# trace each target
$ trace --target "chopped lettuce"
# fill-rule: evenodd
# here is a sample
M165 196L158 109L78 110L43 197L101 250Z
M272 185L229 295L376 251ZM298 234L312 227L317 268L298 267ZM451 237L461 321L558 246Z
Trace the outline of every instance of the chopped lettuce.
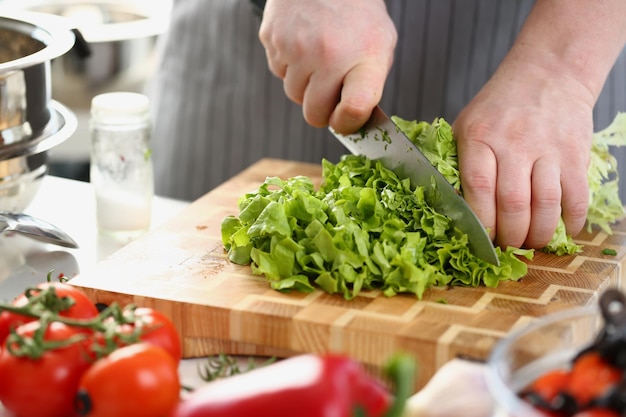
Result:
M460 175L458 167L458 162L456 142L450 125L442 118L437 118L430 124L424 121L410 121L402 119L396 116L392 116L392 119L396 125L422 152L438 170L453 186L458 192L461 188Z
M346 155L336 164L323 160L323 183L316 192L310 178L300 176L284 180L269 176L258 189L243 196L239 202L239 216L228 216L222 222L222 241L231 261L240 264L250 264L253 273L265 276L272 288L281 291L295 290L309 292L318 287L329 293L338 293L351 300L362 290L378 289L388 297L400 293L411 293L421 298L427 289L434 286L459 285L496 287L501 280L516 280L527 274L527 265L520 257L532 258L534 251L511 248L504 251L497 247L500 267L483 261L469 252L467 236L454 227L451 219L429 206L423 188L412 189L408 179L402 179L379 163L360 156ZM409 136L426 146L425 152L435 159L440 155L438 166L456 187L460 187L455 144L449 124L441 118L432 123L406 124Z
M592 144L591 160L588 175L590 198L587 220L588 231L597 225L606 233L611 234L610 224L621 218L624 214L624 207L619 197L618 181L619 179L617 162L615 158L610 152L610 146L620 147L626 145L626 113L618 113L612 123L606 128L594 134Z
M429 287L454 285L495 287L503 280L517 280L527 274L527 265L523 258L532 259L535 251L516 248L496 249L501 266L489 264L469 253L467 236L453 226L451 219L429 206L423 187L412 188L408 179L402 179L376 161L361 156L344 155L337 165L323 159L323 183L316 191L310 178L302 176L286 179L269 176L258 189L242 196L239 202L239 216L227 216L222 223L222 241L231 261L238 264L250 264L254 274L264 275L272 288L281 291L311 292L316 288L351 299L364 290L378 289L387 296L410 292L420 298ZM608 151L608 146L623 146L626 142L626 116L619 114L610 127L594 135L591 165L589 171L590 197L589 227L595 224L610 232L610 224L624 214L617 192L617 168L615 160ZM435 119L433 123L410 121L394 116L394 122L421 150L457 190L461 190L456 144L450 125L442 118ZM582 249L567 235L562 220L551 242L544 250L559 255L576 253Z

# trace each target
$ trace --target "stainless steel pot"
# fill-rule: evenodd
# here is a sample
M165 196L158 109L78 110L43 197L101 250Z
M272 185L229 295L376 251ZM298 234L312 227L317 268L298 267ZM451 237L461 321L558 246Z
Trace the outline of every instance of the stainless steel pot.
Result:
M48 151L63 142L75 132L77 125L77 120L72 111L52 99L49 104L50 116L48 123L39 135L26 141L21 141L6 145L0 146L0 211L7 211L17 213L22 212L32 200L38 191L42 181L48 170Z
M0 147L18 142L40 137L50 121L51 115L49 106L51 99L50 73L52 60L64 54L71 49L75 41L75 35L65 21L57 17L41 13L3 10L0 19Z
M53 98L67 105L74 110L89 109L92 97L104 92L115 91L142 91L146 79L151 70L157 36L166 30L169 20L171 0L4 0L16 7L27 10L50 14L64 18L72 27L76 28L90 49L89 57L85 57L73 51L55 60L52 65Z
M74 135L51 155L52 163L58 165L79 166L89 161L89 112L91 99L98 94L114 91L144 92L146 83L154 70L157 37L168 29L172 0L0 0L0 2L13 8L50 14L64 18L79 34L75 47L70 52L52 61L52 98L66 105L75 112L78 119L78 129ZM86 57L80 54L81 38L91 53Z
M75 43L75 34L65 20L48 14L17 10L0 7L0 211L21 212L33 199L47 170L48 151L68 138L76 129L76 119L72 112L59 103L51 100L51 61L69 51Z

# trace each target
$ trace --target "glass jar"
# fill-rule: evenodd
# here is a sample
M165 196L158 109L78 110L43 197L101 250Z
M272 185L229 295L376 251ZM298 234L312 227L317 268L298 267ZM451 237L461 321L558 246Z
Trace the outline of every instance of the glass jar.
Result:
M90 180L95 191L97 224L101 233L119 238L132 239L142 234L150 228L152 213L152 200L154 193L154 182L150 143L152 129L149 99L143 94L127 92L113 92L97 95L92 99L90 125L91 147Z

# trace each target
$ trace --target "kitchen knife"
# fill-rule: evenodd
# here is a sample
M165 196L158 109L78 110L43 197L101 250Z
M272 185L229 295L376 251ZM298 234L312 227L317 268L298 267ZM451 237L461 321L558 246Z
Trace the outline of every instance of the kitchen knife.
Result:
M468 235L468 245L472 254L492 264L499 265L499 261L492 242L487 232L465 200L460 196L454 188L415 145L400 131L389 117L377 106L374 110L370 119L358 132L348 135L342 135L330 129L334 136L354 155L365 155L368 159L380 161L384 167L393 171L401 178L409 178L414 187L421 186L430 192L428 202L434 209L452 219L455 227Z

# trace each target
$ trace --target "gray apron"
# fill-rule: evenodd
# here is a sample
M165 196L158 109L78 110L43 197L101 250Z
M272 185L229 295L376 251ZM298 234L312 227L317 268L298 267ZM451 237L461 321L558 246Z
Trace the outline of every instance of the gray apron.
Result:
M264 51L258 39L259 18L249 0L175 0L169 30L160 38L158 64L147 91L153 101L154 119L153 151L157 194L181 199L194 200L261 158L268 157L318 163L324 158L335 162L347 151L324 129L312 128L305 123L300 107L285 98L282 82L269 72ZM387 0L387 8L397 27L399 38L394 65L389 75L381 105L386 112L408 119L427 120L442 117L451 122L488 79L510 47L533 4L530 0ZM608 79L594 111L595 130L600 130L610 123L618 111L626 111L626 58L623 52ZM613 153L626 165L626 150L618 149Z

